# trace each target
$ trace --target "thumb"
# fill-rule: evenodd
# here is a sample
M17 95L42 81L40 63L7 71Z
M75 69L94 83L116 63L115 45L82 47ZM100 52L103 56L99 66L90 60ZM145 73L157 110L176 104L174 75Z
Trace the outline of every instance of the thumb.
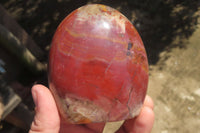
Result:
M59 132L60 122L59 114L57 110L56 104L52 95L48 88L44 87L46 86L38 85L36 85L32 87L32 94L34 102L36 106L35 108L36 114L32 123L29 133L57 133Z

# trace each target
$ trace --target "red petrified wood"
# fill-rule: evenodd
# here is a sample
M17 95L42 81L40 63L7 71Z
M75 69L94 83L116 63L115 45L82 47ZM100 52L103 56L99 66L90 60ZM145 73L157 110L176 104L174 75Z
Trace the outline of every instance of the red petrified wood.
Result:
M74 11L64 19L57 29L52 41L49 60L49 84L56 101L62 117L67 121L71 123L78 123L101 122L116 121L131 118L139 114L146 93L148 81L148 61L143 43L137 31L128 19L115 9L102 5L94 4L81 7Z

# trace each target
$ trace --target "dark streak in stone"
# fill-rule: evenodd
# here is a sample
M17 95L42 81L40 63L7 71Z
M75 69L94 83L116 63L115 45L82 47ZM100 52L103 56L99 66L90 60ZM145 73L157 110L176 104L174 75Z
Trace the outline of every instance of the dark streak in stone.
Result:
M132 86L130 89L129 96L127 103L127 104L126 104L129 111L129 115L131 116L131 110L129 106L130 105L128 105L130 101L131 97L131 94L133 90Z
M131 54L129 50L128 50L126 54L128 56L132 55Z
M128 48L126 49L130 50L133 46L133 45L130 41L128 44Z
M130 41L128 44L127 51L126 55L129 56L131 55L130 49L134 46L133 45Z

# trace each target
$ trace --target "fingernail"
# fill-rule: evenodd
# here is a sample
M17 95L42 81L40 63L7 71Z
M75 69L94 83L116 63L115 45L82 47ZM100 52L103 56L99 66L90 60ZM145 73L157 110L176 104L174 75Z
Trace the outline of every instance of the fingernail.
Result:
M32 95L36 108L38 104L37 99L37 95L35 91L33 89L32 91Z

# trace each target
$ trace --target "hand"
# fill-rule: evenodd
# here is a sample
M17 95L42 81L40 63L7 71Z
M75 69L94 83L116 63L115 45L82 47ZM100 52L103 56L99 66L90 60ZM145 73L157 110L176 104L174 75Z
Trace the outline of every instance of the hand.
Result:
M100 133L102 132L105 125L105 123L95 123L78 125L72 124L67 124L62 121L60 117L53 97L49 89L44 86L40 85L34 85L32 89L32 93L34 101L36 106L35 111L36 109L36 114L32 123L29 133L59 133L57 132L64 133ZM116 133L150 133L153 126L154 118L153 106L153 102L151 98L148 96L146 96L143 108L142 109L140 115L135 118L127 120L124 123Z

